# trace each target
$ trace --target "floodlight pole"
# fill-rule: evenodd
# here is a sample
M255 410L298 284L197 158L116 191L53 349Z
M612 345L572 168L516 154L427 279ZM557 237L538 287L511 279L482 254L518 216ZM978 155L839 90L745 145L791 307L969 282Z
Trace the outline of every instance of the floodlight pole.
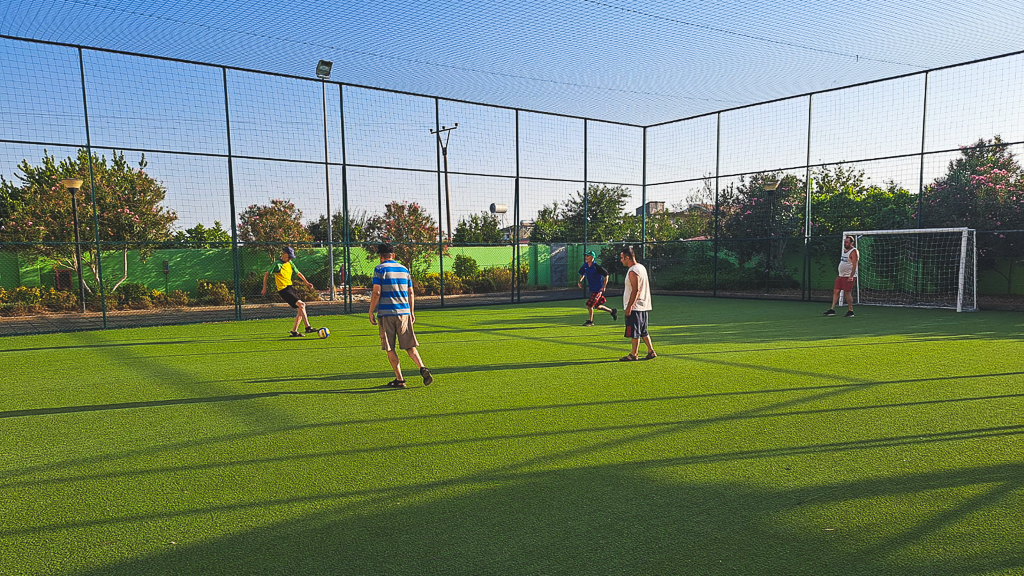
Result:
M76 263L76 271L78 276L79 294L81 312L86 312L85 286L83 272L81 247L80 228L78 213L77 194L81 186L83 181L79 179L66 179L61 182L64 187L71 193L72 198L73 220L75 245Z
M334 301L336 291L334 271L334 245L330 196L330 176L326 95L326 82L330 77L332 62L320 59L316 69L316 73L322 84L323 124L324 132L324 152L326 195L328 246L328 267L330 280L329 291L329 300Z
M445 191L447 220L447 230L448 242L452 241L450 196L450 191L448 161L448 142L451 132L459 126L456 122L453 127L447 127L443 126L438 130L430 130L431 134L435 134L442 152L444 166L445 182ZM445 138L442 141L442 132Z

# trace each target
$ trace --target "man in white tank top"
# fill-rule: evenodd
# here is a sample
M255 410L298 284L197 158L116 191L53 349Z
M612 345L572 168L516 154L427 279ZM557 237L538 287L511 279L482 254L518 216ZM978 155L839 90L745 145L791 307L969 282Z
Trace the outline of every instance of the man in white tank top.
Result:
M824 316L836 316L835 308L841 291L845 293L845 299L848 306L848 310L845 317L854 317L852 292L858 272L859 252L855 245L855 239L851 236L847 236L844 240L844 244L838 269L838 275L834 285L833 297L830 309L824 312Z
M632 247L625 247L620 252L620 260L623 265L628 268L625 281L625 290L623 296L623 307L625 314L625 337L631 338L631 352L619 360L624 361L637 361L638 357L639 341L643 340L648 350L645 360L649 360L657 357L648 332L648 312L652 309L649 282L646 268L641 264L637 263Z

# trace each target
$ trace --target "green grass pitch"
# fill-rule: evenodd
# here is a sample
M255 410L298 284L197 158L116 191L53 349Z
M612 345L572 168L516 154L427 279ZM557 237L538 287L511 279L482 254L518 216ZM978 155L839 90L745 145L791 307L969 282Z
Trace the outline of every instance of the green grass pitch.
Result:
M855 318L822 317L822 304L655 296L650 324L659 359L630 363L615 361L629 350L622 328L603 313L589 329L581 302L421 311L416 324L423 357L437 379L426 389L403 353L408 390L381 387L393 376L366 315L313 318L314 325L330 327L330 339L289 339L290 319L0 338L0 574L9 575L641 575L987 575L1024 573L1024 314L859 307Z

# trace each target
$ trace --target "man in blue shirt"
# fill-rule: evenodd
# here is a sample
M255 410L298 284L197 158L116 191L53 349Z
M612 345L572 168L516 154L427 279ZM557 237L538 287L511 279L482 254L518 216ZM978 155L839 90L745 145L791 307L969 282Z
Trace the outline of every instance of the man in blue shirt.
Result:
M394 249L390 244L384 243L377 247L380 264L374 269L372 294L369 311L370 323L378 326L382 350L385 350L396 377L387 386L405 388L406 383L401 370L399 358L395 349L396 345L407 352L419 369L425 387L434 381L430 371L425 367L417 350L419 344L412 327L415 321L414 308L414 293L411 276L408 269L394 260Z
M617 321L617 310L604 306L606 301L605 293L609 277L608 271L595 262L596 253L588 250L585 254L585 265L580 268L579 272L580 276L576 286L581 287L582 282L586 277L591 295L586 303L588 310L588 320L582 325L587 326L594 326L593 318L595 308L611 313L613 321Z

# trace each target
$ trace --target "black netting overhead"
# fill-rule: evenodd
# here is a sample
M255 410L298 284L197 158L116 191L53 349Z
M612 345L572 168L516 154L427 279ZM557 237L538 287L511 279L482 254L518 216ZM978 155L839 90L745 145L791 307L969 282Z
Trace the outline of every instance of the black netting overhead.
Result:
M342 0L327 3L304 0L286 5L238 0L202 4L155 2L23 0L0 7L0 34L167 57L307 77L321 58L334 61L333 79L348 83L492 104L639 124L651 124L768 100L900 75L1021 50L1024 5L1014 0L998 0L972 5L935 0L864 3L766 2L762 0L723 2L528 0L508 3L484 1ZM147 79L146 70L126 70ZM45 59L38 70L45 76Z

